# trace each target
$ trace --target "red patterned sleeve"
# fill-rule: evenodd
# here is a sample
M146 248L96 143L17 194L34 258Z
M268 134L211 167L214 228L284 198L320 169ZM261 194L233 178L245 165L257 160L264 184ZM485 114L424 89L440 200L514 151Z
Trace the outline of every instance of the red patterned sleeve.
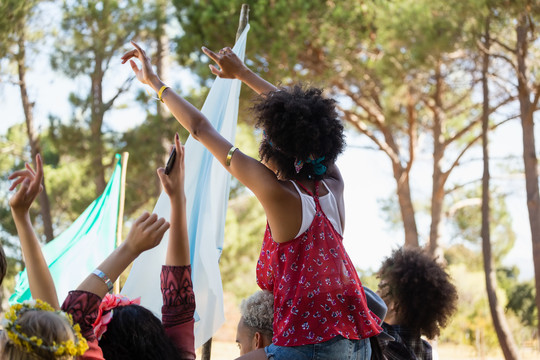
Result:
M93 330L93 323L95 322L101 301L101 298L97 295L89 292L76 290L77 291L70 291L63 304L61 309L73 317L73 322L79 324L82 334L88 342L89 348L79 359L88 360L104 360L103 354Z
M163 266L161 274L161 287L163 299L162 316L162 321L167 334L175 344L180 351L182 359L195 359L194 336L194 327L195 297L191 277L191 265L186 266Z

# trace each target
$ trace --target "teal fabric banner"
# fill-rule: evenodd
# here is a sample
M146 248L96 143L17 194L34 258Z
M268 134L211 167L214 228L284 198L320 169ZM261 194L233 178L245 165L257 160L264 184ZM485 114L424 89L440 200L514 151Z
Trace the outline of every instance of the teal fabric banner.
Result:
M116 154L117 160L114 171L104 193L91 204L75 221L69 228L42 248L43 253L56 287L60 305L70 290L74 290L116 247L116 235L120 193L121 171L121 162L120 155ZM9 299L10 304L17 303L32 299L26 269L19 273L14 294Z

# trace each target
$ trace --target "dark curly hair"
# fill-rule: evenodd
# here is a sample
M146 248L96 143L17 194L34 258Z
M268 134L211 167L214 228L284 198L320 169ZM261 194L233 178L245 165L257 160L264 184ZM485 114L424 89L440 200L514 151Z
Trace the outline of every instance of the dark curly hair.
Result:
M171 360L180 358L180 353L166 334L163 326L160 320L149 310L139 305L128 305L115 308L113 317L107 327L107 331L103 335L99 341L99 345L103 352L104 358L110 360L139 359L162 359Z
M431 339L440 334L440 329L445 327L456 309L458 297L456 288L451 281L449 276L443 268L434 258L417 248L403 248L394 251L391 256L384 261L378 275L380 279L379 290L383 299L393 303L397 319L400 325L406 326L413 331L417 331Z
M320 163L327 168L335 162L339 154L343 151L345 143L342 124L335 109L335 100L322 97L322 90L317 88L305 88L301 85L296 85L290 88L283 87L258 98L252 108L256 117L256 127L264 130L264 138L260 145L259 152L262 161L266 162L270 160L277 166L277 170L280 176L286 179L323 179L326 173L316 172L313 163L306 162L311 158L316 159L324 158ZM305 163L298 174L295 169L295 163L298 159Z

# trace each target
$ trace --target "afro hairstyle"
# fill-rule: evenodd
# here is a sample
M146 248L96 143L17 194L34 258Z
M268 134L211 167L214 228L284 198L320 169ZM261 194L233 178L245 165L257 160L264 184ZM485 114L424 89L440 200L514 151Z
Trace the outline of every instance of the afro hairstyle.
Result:
M342 123L338 116L335 106L335 100L323 97L321 89L296 85L292 87L282 87L256 99L252 109L255 115L256 127L263 130L264 138L260 145L259 154L262 161L266 162L270 160L274 163L280 176L285 179L312 179L319 180L324 178L326 174L316 174L312 163L307 162L310 158L315 159L325 158L319 163L327 168L335 163L338 155L343 151L345 144ZM304 161L302 169L297 173L294 166L296 161Z
M416 331L430 339L440 335L440 329L446 326L457 307L458 293L445 269L433 258L420 249L414 248L402 248L394 251L391 256L384 261L378 273L380 279L379 290L382 298L389 303L393 303L399 325L408 326L412 331Z

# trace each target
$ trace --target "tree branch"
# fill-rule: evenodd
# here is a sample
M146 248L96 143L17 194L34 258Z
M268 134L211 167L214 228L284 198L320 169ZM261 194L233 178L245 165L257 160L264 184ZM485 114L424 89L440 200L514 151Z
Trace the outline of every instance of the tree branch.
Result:
M517 67L515 63L509 58L505 55L491 52L487 49L486 49L484 45L481 41L477 41L477 44L481 52L495 58L499 58L506 61L515 71L517 71Z
M450 174L453 169L458 165L460 160L462 157L471 146L475 144L478 140L482 138L482 135L480 134L469 142L461 152L452 164L450 168L445 172L442 174L446 177ZM502 121L496 124L492 125L489 129L492 130L496 129L498 126L502 125L507 122L517 118L521 115L515 115Z
M517 52L517 49L511 47L503 43L503 42L496 38L491 38L491 40L508 51L514 54Z
M348 122L355 126L359 131L367 136L378 146L378 148L389 156L392 162L400 164L400 161L398 156L392 148L385 142L383 142L375 136L375 134L370 130L368 128L363 120L356 114L350 111L339 108L344 113L346 117Z
M445 139L444 145L445 147L457 140L466 133L474 126L478 124L481 119L481 118L480 114L476 119L472 120L469 124L457 133L452 137L446 140ZM513 96L509 96L501 102L489 110L489 115L496 111L499 108L506 104L515 99L515 97Z
M134 80L134 76L132 76L127 79L124 82L120 88L118 89L116 93L108 102L104 103L103 108L103 112L105 112L111 108L116 100L120 95L128 90L130 86L132 81Z

